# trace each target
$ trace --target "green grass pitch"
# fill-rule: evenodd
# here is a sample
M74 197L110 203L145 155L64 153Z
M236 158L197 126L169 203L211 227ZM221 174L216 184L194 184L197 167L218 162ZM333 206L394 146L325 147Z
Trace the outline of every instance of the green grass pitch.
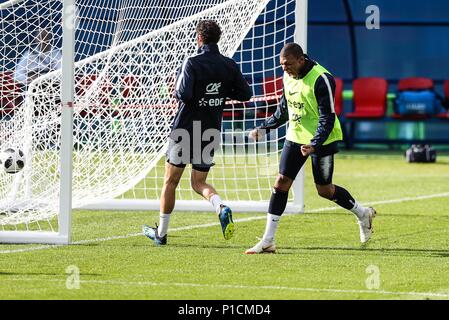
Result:
M406 164L401 153L378 154L374 153L363 154L343 152L336 156L334 182L347 188L360 203L373 203L378 212L374 225L375 234L366 246L360 245L357 225L354 216L331 202L319 198L314 189L309 160L306 170L306 214L287 215L282 218L277 237L278 253L270 255L243 255L243 251L254 244L263 233L265 224L265 214L242 213L234 215L236 234L230 241L224 241L216 216L211 212L191 213L175 213L171 222L167 247L156 247L146 238L140 235L142 224L158 222L158 212L107 212L75 211L74 216L74 245L55 247L36 245L0 245L0 299L286 299L449 299L449 156L439 156L437 164ZM79 270L79 288L76 284L76 270Z

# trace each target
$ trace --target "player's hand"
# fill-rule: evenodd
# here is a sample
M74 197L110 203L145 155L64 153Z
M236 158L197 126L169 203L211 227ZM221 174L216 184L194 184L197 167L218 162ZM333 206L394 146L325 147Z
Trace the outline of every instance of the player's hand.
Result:
M251 131L250 130L249 137L250 138L254 140L257 141L263 137L264 135L264 134L263 130L260 130L256 128Z
M308 156L313 153L315 152L315 148L312 145L308 144L309 145L305 145L301 146L301 152L303 156Z

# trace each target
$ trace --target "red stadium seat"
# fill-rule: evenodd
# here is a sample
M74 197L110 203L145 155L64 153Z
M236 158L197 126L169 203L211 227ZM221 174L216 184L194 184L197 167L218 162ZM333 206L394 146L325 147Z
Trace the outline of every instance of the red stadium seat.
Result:
M137 88L138 88L138 82L136 77L132 75L127 75L129 76L125 76L122 80L123 88L122 94L123 98L125 98L129 97L132 92Z
M342 97L343 89L343 80L340 78L335 78L336 85L335 96L335 112L337 116L340 116L343 110L343 95Z
M398 83L398 89L399 91L412 90L430 90L434 88L434 83L432 79L419 77L410 77L412 78L407 78L401 79Z
M373 119L385 117L388 86L388 84L386 80L382 78L360 78L353 81L354 103L354 112L346 114L346 118L362 119L366 118Z
M22 101L22 97L21 93L22 89L21 85L14 80L12 72L1 72L0 75L0 118L7 116L13 116L14 110Z
M76 94L80 96L83 96L89 89L93 84L96 79L97 79L97 75L87 75L85 76L79 77L76 82Z
M136 90L139 89L140 85L139 79L135 76L131 74L130 75L124 76L122 79L122 84L121 82L122 88L122 96L123 98L127 98L131 96L131 94L136 94Z
M266 105L266 106L257 109L256 114L257 118L265 118L271 116L275 110L278 103L279 103L283 88L283 77L276 77L271 76L265 78L263 84L263 93Z
M445 112L444 112L437 115L438 118L443 119L449 119L449 111Z
M282 95L283 83L283 78L281 77L276 78L272 77L268 77L264 79L263 88L265 97L278 95Z

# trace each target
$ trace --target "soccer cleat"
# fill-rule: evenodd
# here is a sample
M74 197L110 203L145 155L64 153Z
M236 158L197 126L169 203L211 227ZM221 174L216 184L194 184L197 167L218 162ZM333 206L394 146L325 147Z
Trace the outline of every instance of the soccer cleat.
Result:
M267 243L262 240L259 242L253 247L245 251L245 254L256 254L271 253L275 253L276 249L275 242Z
M372 221L376 215L376 211L374 208L370 207L369 206L368 210L363 219L358 219L358 222L360 230L360 239L361 243L365 243L370 239L373 232L373 228Z
M219 214L218 215L220 221L223 234L224 238L227 240L231 239L233 235L235 227L232 218L232 212L230 208L226 206L223 205L220 210Z
M156 223L156 227L151 227L147 225L144 225L143 228L143 234L150 239L157 245L166 245L167 243L167 235L162 236L164 237L159 237L158 232L158 227Z

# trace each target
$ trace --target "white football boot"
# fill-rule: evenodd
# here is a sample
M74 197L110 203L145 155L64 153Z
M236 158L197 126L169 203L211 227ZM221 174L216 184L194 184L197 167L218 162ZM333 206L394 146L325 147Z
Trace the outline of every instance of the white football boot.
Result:
M376 211L373 207L368 207L366 212L364 218L360 219L358 219L358 222L360 230L360 239L361 243L365 243L370 239L373 232L373 226L372 222L374 218L376 215Z
M274 241L268 243L262 240L259 242L253 247L245 251L245 254L252 254L271 253L275 253L276 249L276 247Z

